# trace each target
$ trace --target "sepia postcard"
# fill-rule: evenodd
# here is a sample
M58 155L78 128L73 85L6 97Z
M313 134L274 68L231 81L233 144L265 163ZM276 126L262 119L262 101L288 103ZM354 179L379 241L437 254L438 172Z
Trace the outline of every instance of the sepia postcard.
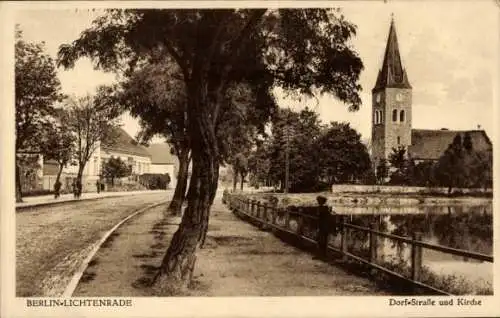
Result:
M10 317L472 317L500 315L498 261L498 128L499 106L500 2L492 0L408 1L359 1L11 1L0 3L1 119L0 187L1 191L1 316Z

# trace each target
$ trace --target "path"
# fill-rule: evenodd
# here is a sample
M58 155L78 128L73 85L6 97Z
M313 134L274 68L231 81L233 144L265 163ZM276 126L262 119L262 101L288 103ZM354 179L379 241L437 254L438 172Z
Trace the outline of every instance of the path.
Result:
M308 254L281 241L270 233L262 231L239 219L217 200L212 209L207 241L204 248L198 251L194 277L188 296L287 296L380 295L385 294L367 279L352 275L339 268L314 259ZM156 296L150 290L142 288L142 284L150 279L159 265L164 252L179 221L178 217L164 220L161 209L154 209L129 221L118 230L118 234L107 247L99 251L73 296Z

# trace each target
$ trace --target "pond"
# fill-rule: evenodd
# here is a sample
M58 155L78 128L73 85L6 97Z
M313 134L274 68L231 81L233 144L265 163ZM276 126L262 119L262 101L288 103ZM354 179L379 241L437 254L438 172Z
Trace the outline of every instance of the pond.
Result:
M396 235L410 237L416 232L422 233L422 240L426 242L489 255L493 255L493 231L492 204L484 205L414 206L334 206L333 208L336 213L348 215L348 223L369 227L371 223L375 223L381 231ZM493 280L493 264L444 253L423 248L423 265L435 273L443 275L449 275L462 276L477 285L492 284ZM399 243L391 239L379 238L377 253L379 259L386 261L397 260L409 264L411 259L411 248L404 243ZM351 231L350 248L355 253L356 248L362 250L368 248L368 236L362 232ZM334 240L338 241L339 237Z

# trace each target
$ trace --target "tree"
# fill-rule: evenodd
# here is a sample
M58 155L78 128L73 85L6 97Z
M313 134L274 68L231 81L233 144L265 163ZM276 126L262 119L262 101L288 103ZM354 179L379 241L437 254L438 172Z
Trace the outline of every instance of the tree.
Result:
M492 188L493 184L493 156L491 150L485 150L476 152L476 158L477 160L475 164L474 171L475 180L474 185L477 187Z
M239 153L235 158L232 164L233 172L234 173L233 180L233 190L236 190L236 186L238 178L239 177L240 178L240 182L241 184L240 189L243 190L243 188L244 180L248 172L248 162L247 158L243 153Z
M113 99L111 98L113 90L111 87L99 86L95 95L96 96L88 95L77 99L73 98L68 99L66 107L68 128L75 134L75 158L78 164L77 183L81 185L84 168L94 152L100 145L101 141L106 140L111 144L116 136L114 129L119 126L118 117L122 111L119 105L115 104Z
M163 136L171 146L171 152L179 159L179 168L177 176L177 182L172 199L167 209L172 215L180 215L187 187L188 177L188 170L190 159L190 145L187 130L186 100L184 84L179 68L172 60L162 59L154 63L145 63L129 72L121 84L121 89L118 94L118 100L130 112L132 116L140 118L141 131L139 133L139 140L143 143L147 143L156 135Z
M371 161L366 146L362 143L360 134L347 123L343 123L331 122L329 127L324 129L319 138L316 147L316 156L320 169L320 176L330 185L336 183L342 183L357 182L361 181L368 176L369 171L371 171Z
M104 163L102 172L103 176L111 180L111 185L114 186L114 182L115 178L120 178L130 176L131 172L131 168L123 161L118 156L117 158L112 157L108 161Z
M437 182L434 179L433 168L434 170L434 163L431 161L424 161L415 165L413 177L413 181L414 185L427 187L433 185Z
M475 150L470 134L465 133L463 140L458 133L453 141L435 165L434 174L436 181L439 185L448 187L448 192L451 193L453 187L492 187L492 155L491 150Z
M20 175L21 157L20 153L29 153L36 154L40 152L40 135L43 131L53 112L53 104L61 99L60 88L60 83L57 77L55 65L51 57L44 52L45 48L43 43L28 43L23 40L21 31L16 25L15 44L15 95L16 129L16 141L15 145L16 155L16 202L22 202L21 181Z
M269 148L270 170L270 178L276 183L280 184L283 191L285 186L287 158L288 151L289 181L289 190L292 192L303 192L314 191L317 186L319 178L319 167L313 155L316 150L315 144L321 130L321 124L317 113L306 108L300 112L296 112L286 109L280 109L272 120L270 150Z
M466 183L468 171L464 164L465 152L462 143L462 137L458 134L454 137L453 141L445 151L438 161L435 168L435 176L438 183L442 186L448 187L448 193L452 193L452 188L457 187L463 187Z
M75 151L75 143L76 139L73 133L66 124L67 122L67 115L63 110L59 109L59 114L53 124L48 126L44 132L44 137L41 143L42 154L43 154L45 160L53 160L57 162L58 166L58 170L55 183L59 183L61 174L65 166L70 163L73 158Z
M379 183L384 183L386 178L388 177L389 169L387 162L388 161L384 158L382 158L379 162L376 168L376 177Z
M394 170L390 176L390 183L398 185L410 185L414 183L414 171L415 165L412 159L407 156L407 150L405 146L400 146L396 148L393 148L389 156L389 161L390 165Z
M112 10L104 17L97 19L91 28L84 31L79 39L59 49L59 60L64 66L71 67L80 56L92 57L97 66L109 70L118 71L125 65L133 65L138 53L142 57L151 57L153 52L168 55L174 59L181 70L187 98L187 118L193 166L187 197L188 204L181 223L170 244L154 282L160 288L185 288L193 273L197 249L206 231L210 209L216 193L220 158L216 127L225 121L227 109L222 101L231 84L239 83L244 79L256 82L265 80L268 87L276 85L305 94L330 93L349 104L351 109L356 110L360 104L358 79L363 64L348 42L357 29L336 10L328 9L273 10L259 9L219 9L215 10ZM266 109L269 105L255 104L253 110Z
M270 140L269 136L265 135L264 140L256 140L256 147L252 149L248 159L248 169L250 174L249 181L253 186L257 187L262 183L266 186L271 186L270 177L271 160L270 151Z

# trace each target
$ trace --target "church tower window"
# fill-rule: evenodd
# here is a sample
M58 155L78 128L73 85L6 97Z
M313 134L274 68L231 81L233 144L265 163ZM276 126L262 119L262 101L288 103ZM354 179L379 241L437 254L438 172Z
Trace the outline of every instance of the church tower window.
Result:
M400 112L400 121L403 122L405 121L405 112L406 111L402 110Z
M394 108L392 115L392 120L393 122L397 122L398 114L397 110L395 109Z
M397 136L397 144L400 145L400 140L401 142L400 137L400 136Z

